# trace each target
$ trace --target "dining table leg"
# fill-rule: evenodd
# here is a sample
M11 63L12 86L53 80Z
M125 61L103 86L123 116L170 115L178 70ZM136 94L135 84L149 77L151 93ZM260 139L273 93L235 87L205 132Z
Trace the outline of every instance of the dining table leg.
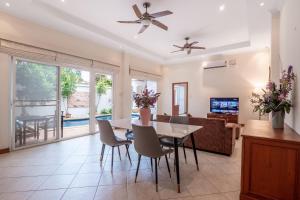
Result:
M196 150L194 136L192 132L191 136L192 146L194 154L196 164L197 168L197 171L199 171L199 168L197 156L197 151Z
M176 170L177 186L177 192L180 193L180 176L179 163L178 148L178 142L177 138L174 138L174 143L175 159L175 166Z

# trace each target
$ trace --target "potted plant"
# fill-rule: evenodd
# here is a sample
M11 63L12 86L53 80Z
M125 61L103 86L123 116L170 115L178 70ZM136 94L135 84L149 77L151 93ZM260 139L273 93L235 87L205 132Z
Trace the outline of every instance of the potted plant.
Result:
M148 90L146 87L142 92L141 94L136 93L136 94L133 95L134 100L136 105L139 109L140 115L140 119L142 122L142 124L148 124L151 118L151 112L150 108L154 106L157 101L159 96L160 96L160 93L156 93L152 90Z
M259 112L260 117L261 116L267 113L271 113L272 119L272 128L284 128L284 123L285 113L289 113L291 109L292 105L289 95L293 89L293 84L292 84L295 79L295 75L293 72L293 67L289 65L288 71L284 70L278 86L277 86L275 82L271 82L271 81L267 84L266 89L262 89L263 94L252 93L251 102L254 107L254 112Z
M66 110L65 117L67 118L71 118L71 114L69 112L69 108L70 100L71 96L75 93L77 88L77 84L79 83L81 76L80 72L78 71L73 70L69 68L63 68L62 72L61 73L61 94L66 103L64 104L65 106L65 112Z

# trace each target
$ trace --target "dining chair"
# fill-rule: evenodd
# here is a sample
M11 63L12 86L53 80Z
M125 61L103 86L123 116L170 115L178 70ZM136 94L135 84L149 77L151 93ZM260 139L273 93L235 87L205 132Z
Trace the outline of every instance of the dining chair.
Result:
M135 139L135 136L132 130L128 130L127 128L125 135L126 139L132 141ZM153 162L151 158L150 157L151 169L153 172ZM150 119L152 122L153 120L153 114L151 114ZM138 118L140 121L140 116Z
M106 144L107 145L112 147L111 170L111 172L113 171L113 167L114 151L114 147L117 147L118 149L120 160L121 160L120 148L119 147L123 145L125 145L126 149L126 153L128 154L128 158L130 162L130 164L132 164L129 152L129 145L132 144L132 141L125 140L120 138L116 136L115 135L110 123L108 120L97 120L98 122L100 135L100 139L103 144L102 145L101 153L100 158L100 160L102 163Z
M189 124L189 118L186 116L171 116L169 123L185 124ZM174 147L174 138L164 136L166 137L161 137L160 140L161 145L171 148ZM185 139L178 139L178 146L181 146L183 149L185 161L187 164L187 161L185 147L184 143L187 138L183 138Z
M155 160L155 176L156 190L158 193L158 180L157 161L159 157L165 156L167 166L170 178L171 178L171 176L169 164L167 156L169 153L173 152L173 149L164 149L161 147L159 139L155 130L152 126L138 126L133 124L132 126L135 137L134 145L135 149L138 154L138 163L136 171L135 182L136 182L138 174L141 159L141 155L142 156L148 157Z

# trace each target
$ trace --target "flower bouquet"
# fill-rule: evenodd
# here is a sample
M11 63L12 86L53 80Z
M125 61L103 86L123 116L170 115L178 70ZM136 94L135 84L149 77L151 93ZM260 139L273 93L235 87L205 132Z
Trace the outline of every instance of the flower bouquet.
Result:
M273 128L283 128L284 124L285 113L289 113L291 109L292 105L289 95L293 89L293 82L295 79L295 75L293 72L293 67L289 66L288 70L282 71L282 75L278 86L276 83L270 81L267 85L265 89L262 88L263 94L253 93L250 101L254 108L253 111L255 112L259 112L259 117L267 113L272 113L272 124Z

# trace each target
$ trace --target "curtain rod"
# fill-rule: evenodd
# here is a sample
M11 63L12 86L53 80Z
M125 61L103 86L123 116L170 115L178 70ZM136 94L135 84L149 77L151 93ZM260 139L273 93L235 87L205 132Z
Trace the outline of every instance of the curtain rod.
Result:
M20 45L26 46L31 48L35 48L41 50L48 51L56 54L60 54L68 56L76 57L76 58L88 60L92 61L92 63L94 62L98 62L104 64L109 65L111 66L120 68L120 66L118 65L113 64L97 60L92 59L79 56L75 55L62 52L58 51L56 51L40 47L38 47L36 46L23 43L14 41L1 38L0 37L0 41L4 41L14 43Z
M133 66L130 66L129 70L132 71L130 70L143 73L156 76L161 77L161 75L156 74L148 72L147 72L140 70L138 70L131 67Z

